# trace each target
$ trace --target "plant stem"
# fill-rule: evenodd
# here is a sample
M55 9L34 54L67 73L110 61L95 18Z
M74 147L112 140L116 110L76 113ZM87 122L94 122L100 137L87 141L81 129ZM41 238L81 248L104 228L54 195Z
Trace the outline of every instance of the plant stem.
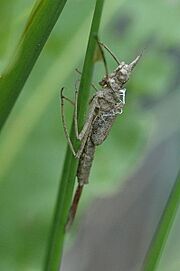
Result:
M143 271L155 271L159 262L161 256L171 228L173 224L174 219L180 203L180 171L172 190L165 208L154 236L144 262Z
M59 191L57 201L51 233L50 240L49 240L47 256L46 255L45 271L58 271L60 264L62 255L64 239L65 235L65 227L67 219L68 213L72 199L75 180L78 162L73 156L68 146L67 150L63 169L61 179ZM78 117L79 127L81 128L83 124L85 115L87 109L89 94L90 87L93 71L94 63L93 58L96 46L96 41L94 37L97 35L100 23L104 0L97 0L93 17L89 38L81 79L79 90L78 103ZM79 143L75 138L74 128L72 124L71 133L71 138L74 145L78 147Z
M24 31L22 35L15 53L11 62L7 68L0 77L0 129L1 129L7 118L9 114L31 71L40 53L52 30L59 16L60 15L67 0L37 0L37 1L32 11Z

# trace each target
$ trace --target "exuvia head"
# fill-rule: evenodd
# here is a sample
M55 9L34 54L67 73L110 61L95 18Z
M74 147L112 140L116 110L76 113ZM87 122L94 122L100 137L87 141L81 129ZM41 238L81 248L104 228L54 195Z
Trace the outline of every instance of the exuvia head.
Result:
M122 87L128 80L132 71L138 62L143 52L134 59L130 64L126 64L125 62L120 62L118 59L110 49L104 44L98 40L98 37L97 40L104 64L106 72L106 74L104 78L99 82L100 85L104 87L111 86L111 82L115 83L115 84L120 86L118 87ZM109 74L108 71L107 65L103 50L102 48L105 48L110 55L111 55L118 65L118 66L114 71L113 73Z
M114 72L114 76L116 79L121 85L125 84L128 80L132 71L138 62L141 56L142 55L138 55L130 64L126 64L125 62L120 62L118 66L115 70Z

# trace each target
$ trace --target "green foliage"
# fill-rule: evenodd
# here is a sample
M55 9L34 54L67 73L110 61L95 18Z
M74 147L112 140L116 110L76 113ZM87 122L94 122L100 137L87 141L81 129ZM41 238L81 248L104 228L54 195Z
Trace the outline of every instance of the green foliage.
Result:
M144 264L143 271L153 271L157 270L157 266L159 262L170 231L176 215L178 208L180 204L180 173L179 173L169 198L167 204L165 208L159 224L153 239L146 258Z
M32 11L24 31L22 35L15 53L13 56L7 69L1 74L0 81L0 129L1 129L11 110L16 100L28 77L37 59L55 24L67 0L57 0L53 1L45 0L38 0L35 5Z
M65 235L65 228L67 220L68 214L72 199L73 195L73 190L77 169L78 161L74 158L72 152L68 146L66 153L65 161L64 163L59 191L55 212L54 219L52 227L47 256L45 264L45 270L54 271L59 270L59 264L61 260ZM94 64L93 59L95 52L96 44L95 35L98 35L98 33L104 1L105 0L97 0L93 17L89 38L85 59L83 67L81 79L79 88L78 105L78 118L80 127L82 127L85 116L87 109L88 102L93 69ZM71 139L74 144L72 145L78 146L78 143L75 139L74 125L72 125L71 132Z

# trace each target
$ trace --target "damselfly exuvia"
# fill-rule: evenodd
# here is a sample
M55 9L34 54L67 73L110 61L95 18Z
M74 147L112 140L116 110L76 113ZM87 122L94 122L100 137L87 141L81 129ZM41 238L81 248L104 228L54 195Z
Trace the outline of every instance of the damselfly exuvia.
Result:
M129 65L124 62L120 62L108 47L101 42L97 41L104 64L106 73L103 79L99 83L102 89L96 91L96 94L92 98L89 105L89 111L84 125L80 133L78 130L77 113L78 90L75 93L75 102L72 102L63 95L63 87L61 91L61 111L63 126L68 143L74 155L79 161L77 172L78 185L74 197L69 213L67 224L68 228L72 223L76 213L78 204L84 185L88 183L89 176L94 156L95 148L98 145L102 144L108 135L111 128L117 116L122 114L125 103L125 90L124 85L128 80L134 68L138 62L141 56L141 54L136 57ZM77 153L75 151L67 130L64 115L64 99L69 100L74 106L74 124L76 137L81 143ZM118 65L116 69L110 74L108 71L106 60L104 54L103 48L105 48L112 56Z

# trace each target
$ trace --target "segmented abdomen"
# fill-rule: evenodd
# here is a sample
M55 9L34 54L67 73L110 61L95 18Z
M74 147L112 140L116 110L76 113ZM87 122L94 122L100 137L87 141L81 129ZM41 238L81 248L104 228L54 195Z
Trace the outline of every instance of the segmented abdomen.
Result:
M77 172L77 176L79 184L82 185L87 184L88 182L90 171L92 164L94 156L95 148L95 146L91 140L90 136L87 140L87 141L82 154L80 158L78 167Z
M109 133L116 117L117 116L113 114L111 115L105 115L101 114L103 115L98 116L95 120L93 124L92 130L91 139L95 146L96 145L100 145L105 140Z

